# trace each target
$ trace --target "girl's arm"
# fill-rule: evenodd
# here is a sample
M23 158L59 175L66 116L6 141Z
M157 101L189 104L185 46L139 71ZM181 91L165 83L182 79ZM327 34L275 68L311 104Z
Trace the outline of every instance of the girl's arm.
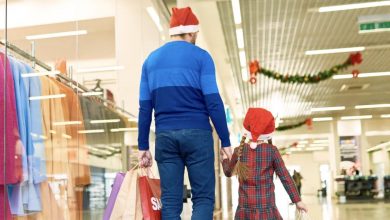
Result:
M277 148L276 147L272 147L273 151L273 166L276 173L279 177L285 189L289 195L290 198L293 203L297 203L301 201L301 199L296 187L291 177Z
M238 160L238 153L237 149L238 149L237 147L234 151L234 152L231 159L229 161L228 157L227 159L223 159L222 162L223 171L225 175L225 176L230 177L233 175L233 172Z

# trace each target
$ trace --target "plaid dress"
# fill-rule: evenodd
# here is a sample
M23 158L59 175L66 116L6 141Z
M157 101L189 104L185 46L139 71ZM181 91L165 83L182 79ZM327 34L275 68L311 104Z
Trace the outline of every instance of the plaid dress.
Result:
M236 211L235 220L280 220L282 218L276 206L275 201L273 177L275 172L278 175L293 203L301 201L300 197L293 181L287 170L279 152L275 146L268 144L261 144L255 149L251 149L247 143L244 147L242 154L241 161L247 165L249 169L249 175L247 180L243 182L240 182L239 191L239 204ZM228 166L225 162L224 171L230 170L233 166Z

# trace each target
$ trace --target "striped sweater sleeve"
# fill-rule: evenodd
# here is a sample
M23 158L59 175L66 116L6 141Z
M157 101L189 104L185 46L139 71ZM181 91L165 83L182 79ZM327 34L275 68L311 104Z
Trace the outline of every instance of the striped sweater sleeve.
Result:
M222 147L226 147L231 146L227 124L225 111L223 103L219 93L216 81L215 68L214 63L210 55L206 51L202 58L201 77L200 75L201 83L201 87L204 98L207 108L208 112L216 130L222 143Z
M153 110L151 96L148 82L148 78L146 66L147 60L143 63L142 71L140 87L139 108L138 132L138 146L139 150L148 150L149 148L149 139L150 127L152 119L152 112Z

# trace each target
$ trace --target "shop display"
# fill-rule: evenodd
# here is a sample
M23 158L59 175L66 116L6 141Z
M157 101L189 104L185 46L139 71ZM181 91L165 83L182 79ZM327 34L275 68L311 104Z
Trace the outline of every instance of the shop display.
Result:
M5 164L1 169L4 174L0 178L0 196L7 199L0 201L0 207L7 212L1 212L0 219L11 219L11 216L20 217L28 215L35 219L83 219L83 209L95 199L90 194L84 198L88 186L92 184L91 169L89 159L91 154L106 157L119 153L121 148L124 144L124 133L114 129L125 128L128 124L125 117L116 112L114 105L106 106L97 98L81 96L79 86L64 76L59 75L55 77L33 75L35 71L30 65L12 56L5 57L4 53L0 53L1 62L0 71L6 72L6 77L1 73L0 82L8 86L1 90L1 102L7 102L1 109L1 115L7 110L6 124L1 123L0 131L7 135L1 137L1 142L6 141L5 149L0 151L6 155L1 155L0 163ZM12 45L11 49L16 55L36 61L21 50ZM107 197L103 196L100 205L97 205L100 210L104 209ZM43 62L37 62L42 68L49 69ZM61 67L61 72L67 69L65 64L56 67ZM116 123L105 123L104 119L110 121ZM97 192L106 192L103 188ZM97 130L102 130L98 133L92 132ZM3 101L5 91L7 96ZM58 95L62 97L51 98ZM94 181L94 186L99 181Z
M373 199L376 194L378 193L376 189L376 185L377 177L371 176L353 176L351 177L345 177L345 195L347 199L347 200L362 199Z

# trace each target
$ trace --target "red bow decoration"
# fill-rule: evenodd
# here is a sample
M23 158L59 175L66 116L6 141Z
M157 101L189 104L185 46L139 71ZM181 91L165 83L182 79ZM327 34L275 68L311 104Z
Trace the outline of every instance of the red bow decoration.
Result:
M356 65L361 64L363 60L362 56L363 55L359 52L355 53L351 53L349 57L349 61L352 65Z
M308 118L308 120L307 118L305 122L309 129L312 129L312 126L313 122L311 118Z
M358 78L359 72L360 74L359 70L355 69L352 71L353 78Z
M298 143L299 142L295 142L290 146L293 147L297 147Z
M249 65L250 73L251 75L254 74L256 75L259 71L260 73L260 66L259 61L255 60L253 61L251 61Z

